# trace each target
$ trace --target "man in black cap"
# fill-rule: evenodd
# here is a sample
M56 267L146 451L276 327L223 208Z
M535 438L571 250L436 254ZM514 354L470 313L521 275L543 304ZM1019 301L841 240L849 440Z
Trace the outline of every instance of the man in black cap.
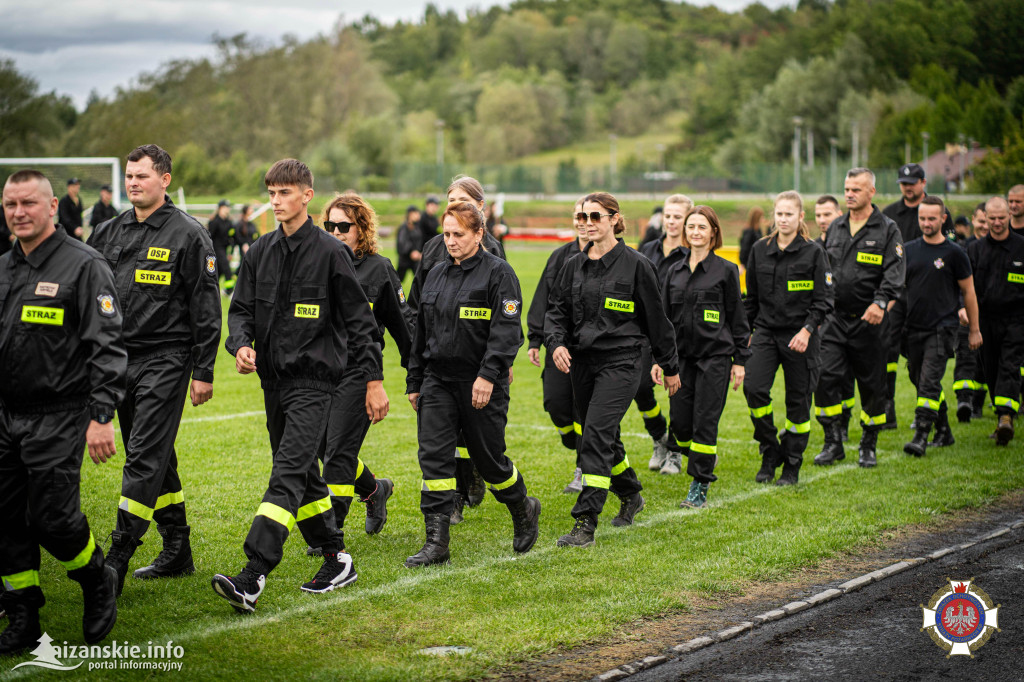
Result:
M228 251L234 243L235 228L230 219L231 202L225 199L218 201L217 212L208 220L208 229L213 246L217 262L217 270L221 277L224 293L230 293L235 284L229 259Z
M58 208L57 223L64 228L70 236L81 241L83 234L83 206L79 194L81 181L74 176L67 181L67 194L59 200Z
M430 195L426 200L424 210L419 222L419 227L422 237L422 243L425 244L433 237L439 234L439 224L437 216L439 205L439 201L436 196Z
M90 219L90 226L94 228L106 221L117 216L117 208L112 205L112 190L110 185L102 185L100 189L100 198L93 207Z

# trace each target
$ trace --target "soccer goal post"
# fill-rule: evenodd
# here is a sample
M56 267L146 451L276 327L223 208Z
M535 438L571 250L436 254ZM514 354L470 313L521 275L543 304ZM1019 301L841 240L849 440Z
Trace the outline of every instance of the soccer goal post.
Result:
M110 185L113 195L112 204L120 209L122 180L120 159L116 157L26 157L22 158L0 158L0 183L16 171L32 168L46 175L53 187L55 196L60 197L64 195L67 181L72 178L81 179L81 194L83 206L88 212L99 197L99 188L104 185Z

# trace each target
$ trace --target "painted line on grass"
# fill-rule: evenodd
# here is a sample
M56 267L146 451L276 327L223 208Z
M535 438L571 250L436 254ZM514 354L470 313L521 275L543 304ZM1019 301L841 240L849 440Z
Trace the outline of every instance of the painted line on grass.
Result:
M522 556L508 555L492 557L474 564L463 566L432 567L428 569L409 569L409 573L392 582L361 590L348 588L343 591L318 598L308 604L283 609L275 611L239 617L235 620L187 630L169 638L174 641L184 641L209 638L226 632L250 629L300 616L311 612L333 609L339 605L359 599L397 594L424 584L456 575L470 574L510 562L527 560L554 552L573 552L571 548L559 548L553 544L535 549ZM755 497L780 491L774 486L759 485L755 488L709 503L707 507L719 507L740 503ZM700 513L700 510L678 508L654 515L632 525L643 527L655 525L690 515ZM806 476L801 481L806 483L859 469L855 464L838 465ZM609 541L617 534L630 532L630 528L616 528L609 526L606 536ZM225 602L224 609L230 608Z

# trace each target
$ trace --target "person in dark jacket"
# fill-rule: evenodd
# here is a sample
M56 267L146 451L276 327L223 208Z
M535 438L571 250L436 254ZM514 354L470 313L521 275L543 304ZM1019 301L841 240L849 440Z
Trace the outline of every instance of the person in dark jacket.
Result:
M716 480L718 425L724 406L729 384L736 390L744 379L744 365L749 355L749 329L741 298L738 268L713 252L723 244L720 224L714 210L707 206L695 206L687 216L684 227L685 257L669 269L663 287L663 301L675 331L675 343L680 361L680 388L671 399L671 427L676 441L688 458L687 474L693 479L681 507L700 508L706 506L709 485ZM662 368L656 365L651 371L655 381L661 383Z
M902 243L898 226L871 203L875 190L875 176L868 168L854 168L847 172L844 191L848 212L831 224L826 237L826 250L834 280L835 311L822 335L821 372L815 396L817 416L825 431L825 445L814 460L815 464L828 465L845 458L840 427L843 382L847 372L852 370L860 391L862 432L858 464L868 469L877 465L876 445L878 432L886 421L886 352L888 343L883 323L887 312L903 288L905 271Z
M746 222L740 236L739 249L739 259L741 268L745 268L749 255L754 243L763 237L762 227L764 214L763 208L756 206L750 209Z
M377 326L353 267L351 250L314 224L306 208L313 196L313 175L302 161L287 159L275 163L265 174L265 183L279 228L256 241L245 258L229 311L230 336L225 344L241 374L258 373L264 394L273 464L269 483L243 546L248 562L236 577L217 573L212 580L213 589L239 612L253 612L269 572L282 560L284 542L296 524L309 546L319 549L325 561L313 579L300 587L305 592L324 593L352 584L358 576L334 516L329 490L321 474L316 454L329 420L333 395L348 373L361 370L366 389L364 408L367 420L376 423L386 416L389 406L382 379L382 363Z
M537 285L527 316L528 357L533 366L540 367L540 348L544 343L544 322L549 302L549 294L561 269L567 260L578 255L588 243L585 220L581 220L583 201L582 196L573 207L573 218L577 236L571 241L558 247L549 257ZM557 370L551 358L550 350L546 350L542 373L543 405L560 436L563 446L575 453L581 428L574 406L571 380L569 376ZM582 472L577 461L573 478L563 491L568 494L582 492Z
M44 601L39 579L41 545L57 559L70 577L82 586L84 602L83 632L86 643L94 644L104 639L116 623L116 586L80 506L80 480L84 448L97 465L116 455L113 412L125 393L126 354L122 334L122 314L111 273L99 253L71 238L53 224L58 202L46 177L35 169L12 173L3 188L3 209L18 240L12 251L0 258L0 585L0 609L7 612L8 626L0 636L0 655L13 655L37 646L42 635L38 612Z
M423 478L420 506L425 518L426 538L423 548L404 562L409 568L449 562L449 527L456 498L456 463L453 453L460 433L464 437L469 455L495 497L507 506L513 519L513 551L525 554L534 546L539 531L540 501L528 496L525 479L505 453L505 432L509 402L509 372L523 339L520 319L522 298L518 280L510 265L480 247L486 229L484 215L473 202L451 201L442 216L443 236L450 257L427 273L415 329L407 378L407 395L417 415L418 457Z
M93 207L90 217L90 226L94 229L104 222L117 216L117 207L113 206L112 201L113 194L110 185L102 185L100 188L100 198Z
M392 496L393 482L386 478L377 478L358 455L370 425L365 409L366 395L366 377L361 367L352 367L334 393L322 457L324 462L323 475L330 492L338 529L342 530L353 498L356 494L366 506L365 530L369 534L379 533L387 520L387 500ZM377 253L377 217L372 207L356 194L349 193L334 197L324 209L322 223L325 229L346 245L353 253L353 263L358 280L367 298L377 326L376 341L383 352L385 328L390 333L397 346L403 367L407 367L411 336L411 314L399 279L389 259Z
M2 210L0 210L0 257L11 250L16 239L14 235L10 231L7 224Z
M744 392L762 458L761 467L754 478L757 483L771 483L780 464L784 467L776 486L797 484L810 430L811 398L817 383L820 346L820 327L833 307L831 277L823 248L811 240L805 223L802 199L796 191L786 191L775 199L773 228L768 236L754 243L746 271L747 294L743 302L746 314L754 329L750 346L751 356L747 362ZM784 428L776 434L771 396L772 386L780 366L785 374L786 418Z
M241 206L239 218L234 227L234 244L238 246L239 250L239 263L234 273L235 278L237 278L238 272L241 268L241 262L248 250L259 235L257 226L250 220L255 209L250 205L246 204Z
M646 230L638 245L638 250L649 242L660 240L664 235L664 225L663 206L658 206L653 209L652 214L648 221Z
M64 228L68 235L80 241L83 239L83 212L84 208L79 194L81 186L79 178L72 178L67 181L67 194L60 199L58 206L58 224Z
M412 272L414 277L422 257L423 236L418 226L421 214L416 206L411 205L406 208L404 223L396 229L396 248L398 256L398 264L397 271L399 280L403 282L407 273Z
M652 363L649 345L645 344L640 386L634 400L643 417L646 430L654 441L652 456L648 463L648 468L670 476L681 472L681 450L668 432L667 423L654 394L654 383L648 368ZM659 284L663 284L665 276L672 265L682 259L684 252L682 234L685 218L693 206L693 201L683 194L676 194L666 198L661 214L663 222L662 236L641 245L640 251L656 268Z
M964 324L965 316L958 332L953 386L957 401L957 420L962 423L968 423L973 419L980 419L983 415L983 409L988 390L980 357L980 350L972 350L969 345L969 330ZM988 235L988 226L985 211L985 202L980 202L975 208L971 218L971 235L962 245L966 252L972 243Z
M645 505L640 482L630 464L621 440L620 423L639 386L641 367L643 342L649 343L655 360L665 367L667 389L672 395L678 387L677 360L671 326L660 303L656 272L648 260L616 237L626 229L617 200L611 194L600 192L585 196L582 219L586 220L588 243L583 252L566 261L551 291L545 322L546 345L558 370L571 376L576 410L582 427L578 444L579 464L583 474L583 488L572 511L575 527L557 541L558 546L587 547L593 545L596 528L609 491L621 499L620 510L611 525L628 527Z
M213 244L217 262L217 269L221 276L225 292L229 293L234 286L234 278L229 259L228 252L234 245L236 241L235 232L235 227L230 218L231 203L224 198L218 204L216 213L208 220L208 228L211 240Z
M431 195L426 199L423 212L417 224L422 236L421 242L424 244L439 235L439 224L437 215L439 208L439 202L437 197Z
M208 234L196 220L175 206L165 192L171 181L171 157L158 145L143 145L127 155L124 187L132 208L96 228L87 242L104 255L114 274L118 300L124 310L124 335L128 356L127 394L117 411L126 454L115 531L107 559L108 569L117 572L119 595L132 557L153 520L164 545L151 565L134 571L135 578L146 579L181 576L194 572L183 486L179 477L174 444L187 394L195 407L212 399L214 370L221 329L221 310L215 257Z

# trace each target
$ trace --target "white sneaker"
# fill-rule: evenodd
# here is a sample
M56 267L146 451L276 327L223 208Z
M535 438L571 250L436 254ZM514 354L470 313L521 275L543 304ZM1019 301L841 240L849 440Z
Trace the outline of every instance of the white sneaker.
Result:
M669 435L667 432L660 440L654 441L652 454L648 466L649 470L656 471L662 468L670 454L670 451L667 446Z
M581 492L583 487L582 482L582 472L580 468L576 468L574 474L573 480L564 488L563 493L568 494Z
M255 605L265 586L265 575L258 574L246 566L238 576L230 577L217 573L212 580L212 586L216 593L226 599L238 613L251 613L255 611Z
M669 452L668 456L660 470L660 474L672 475L679 474L681 470L681 453L675 452Z
M338 588L346 586L356 581L357 575L351 555L343 551L336 552L324 552L324 563L314 578L300 587L302 591L314 593L326 593Z

